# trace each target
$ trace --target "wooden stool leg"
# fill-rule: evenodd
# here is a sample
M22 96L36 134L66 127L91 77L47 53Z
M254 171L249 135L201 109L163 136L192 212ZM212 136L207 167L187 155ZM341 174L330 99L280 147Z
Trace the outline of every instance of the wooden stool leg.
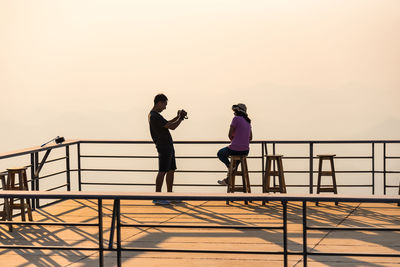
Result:
M251 193L251 187L249 179L249 175L248 170L247 162L245 159L243 166L244 166L244 170L246 177L245 175L246 187L246 191L247 193Z
M29 221L33 221L32 211L31 206L31 199L27 198L26 197L27 208L27 212ZM29 190L29 188L27 180L27 175L25 169L22 174L23 178L24 186L24 190Z
M399 189L398 193L400 196L400 182L399 185ZM400 206L400 202L399 201L398 206Z
M317 194L321 193L320 192L321 184L322 165L323 163L322 158L319 158L319 162L318 175L317 190ZM316 204L317 207L319 205L318 201L314 204Z
M25 212L25 200L24 198L20 198L20 205L21 215L22 221L26 221ZM24 185L22 173L20 173L19 172L18 177L19 182L20 190L23 189Z
M15 185L15 174L13 173L9 173L9 176L7 182L7 190L13 190L13 189ZM9 221L12 221L13 217L13 210L14 202L14 198L10 198L9 201L8 205L9 209Z
M240 161L242 177L242 187L243 193L247 193L247 189L248 185L247 186L246 171L247 173L246 167L246 163L244 158L241 158ZM244 201L245 205L248 205L248 201Z
M270 179L271 163L271 159L267 157L266 162L266 166L264 175L263 180L263 193L265 193L269 192ZM263 205L265 205L266 202L268 203L268 201L263 201L262 204Z
M232 186L232 182L234 185L234 178L235 174L234 173L235 166L235 161L233 160L231 160L228 171L228 178L227 193L233 193ZM226 204L229 205L229 201L226 201Z
M279 184L280 192L282 193L286 193L286 186L284 177L283 164L281 159L280 158L278 162L279 172Z
M331 167L332 177L332 181L334 194L337 194L337 188L336 177L335 172L334 161L333 157L331 158L330 159ZM336 202L335 201L335 205L337 205L340 203Z

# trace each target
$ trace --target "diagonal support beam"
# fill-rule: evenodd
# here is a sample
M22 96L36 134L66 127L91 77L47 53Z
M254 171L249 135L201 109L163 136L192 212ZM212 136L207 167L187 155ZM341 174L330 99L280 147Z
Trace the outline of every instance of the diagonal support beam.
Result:
M52 149L48 149L50 150L47 150L40 163L35 171L35 177L38 177L41 170L49 155Z

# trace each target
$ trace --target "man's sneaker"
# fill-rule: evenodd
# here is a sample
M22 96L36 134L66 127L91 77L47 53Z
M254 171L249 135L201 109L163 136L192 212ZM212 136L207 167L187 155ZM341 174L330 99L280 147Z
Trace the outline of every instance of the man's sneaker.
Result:
M156 205L168 205L171 203L167 200L153 200L152 203Z
M218 184L223 185L228 185L228 182L226 177L225 179L216 181L218 182Z

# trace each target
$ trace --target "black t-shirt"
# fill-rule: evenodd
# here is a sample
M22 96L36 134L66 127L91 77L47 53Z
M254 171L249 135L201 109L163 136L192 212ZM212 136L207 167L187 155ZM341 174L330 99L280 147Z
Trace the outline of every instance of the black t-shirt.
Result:
M149 115L150 132L153 140L157 147L165 145L173 145L173 141L170 133L168 129L164 127L165 125L168 121L159 113L155 111L151 111Z

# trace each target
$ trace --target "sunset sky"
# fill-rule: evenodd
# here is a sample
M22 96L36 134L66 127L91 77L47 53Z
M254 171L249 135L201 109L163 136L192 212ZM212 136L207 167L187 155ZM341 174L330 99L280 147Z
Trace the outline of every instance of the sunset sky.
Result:
M163 91L169 98L169 106L163 114L167 119L173 117L179 108L188 110L189 118L173 134L175 140L225 140L232 116L231 105L240 102L244 102L253 121L254 139L400 139L400 0L303 0L224 1L152 0L140 1L124 0L39 0L33 1L5 0L0 2L0 87L2 98L0 109L1 137L0 152L41 144L57 135L62 135L69 139L131 139L150 140L147 118L155 94Z

